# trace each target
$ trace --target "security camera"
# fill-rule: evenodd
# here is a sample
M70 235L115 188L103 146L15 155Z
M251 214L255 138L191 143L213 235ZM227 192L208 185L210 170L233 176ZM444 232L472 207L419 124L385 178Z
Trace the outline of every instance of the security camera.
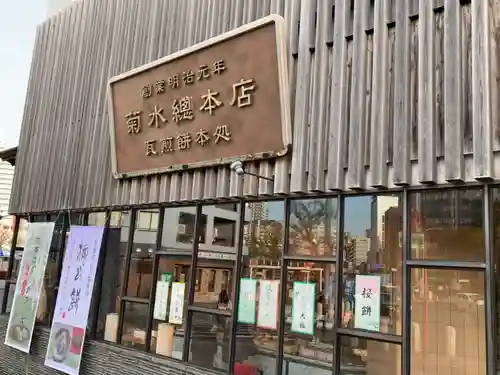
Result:
M236 173L238 175L244 175L245 172L243 168L243 163L240 161L235 161L230 165L230 169Z

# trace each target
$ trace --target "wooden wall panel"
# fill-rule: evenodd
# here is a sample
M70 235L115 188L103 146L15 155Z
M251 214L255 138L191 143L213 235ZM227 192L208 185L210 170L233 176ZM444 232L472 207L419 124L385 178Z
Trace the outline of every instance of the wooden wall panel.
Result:
M500 122L498 73L500 6L494 1L459 2L455 0L373 0L367 1L323 0L207 0L204 7L196 0L85 0L76 3L47 20L38 27L26 102L10 211L18 213L178 201L196 201L218 198L384 188L398 186L498 179L500 170L495 152L500 151ZM274 178L274 183L251 176L236 176L226 166L120 181L111 178L108 121L105 91L108 78L264 16L276 12L285 17L290 90L294 138L292 154L278 160L250 163L245 167L252 172Z

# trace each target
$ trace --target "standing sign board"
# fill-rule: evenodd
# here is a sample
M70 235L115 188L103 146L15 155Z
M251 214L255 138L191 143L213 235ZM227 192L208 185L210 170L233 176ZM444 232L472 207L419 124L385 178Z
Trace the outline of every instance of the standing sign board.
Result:
M274 158L285 155L290 148L292 137L288 84L286 43L284 19L277 15L271 15L110 79L108 91L112 169L115 179L163 173L172 171L226 164L236 160L245 161Z
M79 373L83 346L93 290L95 275L98 262L104 228L100 227L94 227L72 226L70 232L63 262L63 266L50 335L45 361L45 365L68 374L74 375Z
M29 352L35 322L36 314L43 285L43 280L54 229L54 223L29 223L26 242L19 270L14 297L6 334L5 344L29 354Z
M354 321L355 328L363 329L373 331L380 331L380 288L381 280L380 276L372 275L356 275L355 284L355 308Z

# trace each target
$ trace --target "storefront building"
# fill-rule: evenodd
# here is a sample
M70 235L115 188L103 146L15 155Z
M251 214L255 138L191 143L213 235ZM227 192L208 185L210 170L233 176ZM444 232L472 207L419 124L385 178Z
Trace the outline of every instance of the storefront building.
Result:
M83 0L54 16L38 27L10 206L15 219L11 250L6 266L0 323L6 329L28 222L56 222L29 356L0 343L0 374L54 374L43 364L68 234L72 225L105 227L81 368L81 374L233 373L237 375L360 374L373 375L496 374L498 358L497 287L500 252L500 134L498 22L500 7L495 2L442 0L223 0ZM160 282L185 283L182 321L172 325L164 313L170 300Z

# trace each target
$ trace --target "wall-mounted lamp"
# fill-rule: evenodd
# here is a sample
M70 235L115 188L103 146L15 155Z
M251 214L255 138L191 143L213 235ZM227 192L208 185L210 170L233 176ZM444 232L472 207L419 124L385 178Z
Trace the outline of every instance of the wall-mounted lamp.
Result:
M235 161L230 165L230 169L238 175L241 176L246 175L244 174L249 175L256 177L260 179L264 179L269 181L274 182L274 178L271 178L257 174L250 172L244 170L243 163L240 161Z

